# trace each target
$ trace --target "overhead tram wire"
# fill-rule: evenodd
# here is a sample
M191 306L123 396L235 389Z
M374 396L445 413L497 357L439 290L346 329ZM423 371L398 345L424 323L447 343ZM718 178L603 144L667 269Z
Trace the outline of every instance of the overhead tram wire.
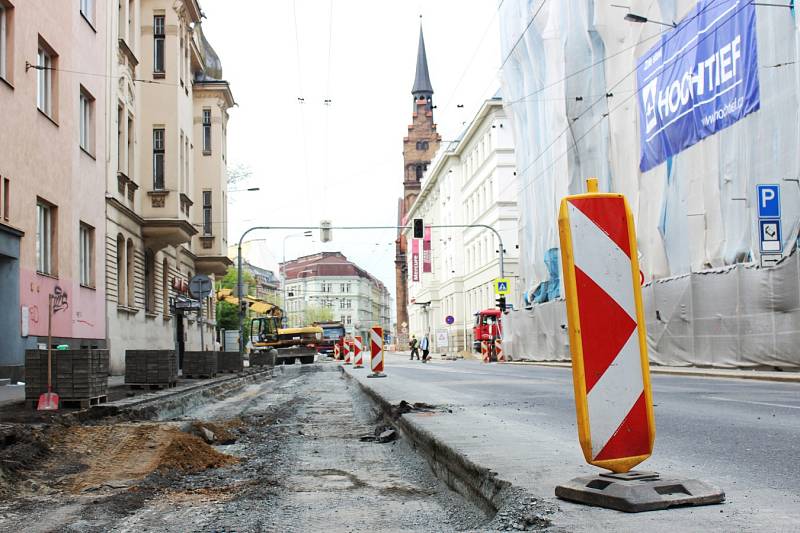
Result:
M94 73L69 69L53 67L48 67L32 64L26 61L25 66L26 71L33 69L34 70L47 70L55 72L66 73L108 79L125 79L125 76L115 76L104 74ZM172 83L154 80L150 80L135 78L131 78L131 81L135 83L142 83L156 85L161 85L173 87L178 87L179 84Z
M298 75L298 91L299 95L297 98L300 121L301 134L303 146L303 159L306 189L306 197L311 197L311 207L313 213L313 203L314 199L311 195L310 176L308 164L308 148L303 105L305 101L303 92L300 41L297 20L297 0L292 0L292 8L293 22L295 34L297 71Z
M530 186L541 178L559 161L570 153L570 151L577 148L579 142L585 138L592 130L602 124L605 120L622 107L629 101L640 93L640 89L636 89L636 91L626 98L615 107L610 110L591 126L580 136L563 152L559 155L541 172L525 183L525 185L520 187L518 192L521 193ZM751 0L744 3L721 24L725 24L748 5L755 2ZM676 55L676 57L682 56L697 47L707 36L700 39L690 48L681 53ZM518 174L523 174L536 162L534 161Z
M645 43L663 35L668 32L674 30L674 27L668 27L648 37L643 38L635 43L597 61L579 69L528 94L517 99L508 101L507 104L512 106L518 103L526 101L537 101L535 100L528 100L531 96L535 96L554 86L595 67L603 64L608 61ZM711 0L705 8L700 12L693 16L689 21L698 16L712 5L717 0Z
M598 104L609 97L605 95L599 97L582 111L574 118L567 117L567 126L542 150L539 153L519 174L523 174L547 153L550 148L557 142L568 132L572 131L572 125L585 115ZM627 78L636 73L638 67L634 67L633 69L623 76L608 89L607 94L613 94L614 90L626 80ZM705 8L692 16L689 20L696 18L712 6L716 0L711 0ZM675 32L665 40L665 43L674 38L678 34ZM684 51L681 55L695 48L699 45L700 39L696 44L688 50ZM734 15L752 1L746 2L734 13ZM639 91L638 89L633 92L632 96L636 95ZM610 112L604 115L601 120L609 116ZM528 187L522 187L519 192L521 192ZM622 103L626 102L631 98L626 98ZM667 31L674 30L671 26ZM586 137L583 134L581 138Z
M330 107L332 103L330 92L331 83L332 51L333 6L333 0L329 0L329 28L328 51L327 79L326 86L326 97L324 101L325 108L325 127L324 150L324 173L323 192L322 199L328 198L328 185L330 173L330 159L329 155L330 143L329 127L330 119Z
M485 29L480 40L467 64L463 70L451 94L446 101L444 108L448 109L467 73L474 62L476 57L482 46L485 39L498 16L499 12L504 0L500 0L496 10Z

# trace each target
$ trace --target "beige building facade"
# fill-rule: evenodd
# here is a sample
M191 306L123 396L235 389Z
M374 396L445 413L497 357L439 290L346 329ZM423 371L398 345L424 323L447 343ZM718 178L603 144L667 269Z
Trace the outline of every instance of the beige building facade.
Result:
M106 25L108 2L29 0L0 0L0 223L0 296L4 305L0 318L0 377L21 378L25 349L47 343L49 295L54 295L53 342L78 347L102 347L106 340L104 255L105 211L101 196L105 186L105 157L107 150L104 117L106 106L106 80L94 74L105 72L107 34Z
M108 330L112 374L124 372L124 350L140 348L189 350L214 349L215 303L212 297L201 303L202 320L196 310L181 310L181 306L189 304L188 283L195 274L222 275L231 263L226 256L226 145L227 111L234 103L228 83L222 79L220 60L202 35L200 7L196 0L118 0L118 8L108 13L109 41L109 95L109 152L106 184L107 228L105 244Z
M472 332L476 313L495 306L494 280L501 277L499 265L499 243L496 235L484 226L489 226L500 233L504 246L504 276L510 280L511 295L516 294L519 257L517 246L517 201L518 183L515 170L513 124L499 95L484 102L473 119L461 135L438 152L423 180L420 193L408 213L408 219L422 218L426 226L467 226L431 228L431 272L424 272L422 239L418 240L417 280L414 279L413 255L409 253L408 306L410 333L418 336L447 332L448 347L436 347L439 352L471 351L475 347ZM413 232L407 228L403 234L413 248Z

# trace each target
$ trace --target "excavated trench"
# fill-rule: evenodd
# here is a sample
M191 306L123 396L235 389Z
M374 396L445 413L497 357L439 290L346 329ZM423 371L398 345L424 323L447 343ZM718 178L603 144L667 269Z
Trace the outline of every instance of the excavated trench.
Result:
M43 424L9 430L7 440L0 450L0 531L322 531L488 531L490 517L442 484L404 438L361 438L388 434L370 399L341 376L332 363L281 367L272 380L252 379L238 385L166 399L163 410L153 404L113 413L113 417L82 424Z

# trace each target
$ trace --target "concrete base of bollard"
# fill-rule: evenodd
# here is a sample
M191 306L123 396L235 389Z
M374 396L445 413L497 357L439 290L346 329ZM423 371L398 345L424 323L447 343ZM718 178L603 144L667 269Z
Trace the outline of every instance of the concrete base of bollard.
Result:
M352 367L355 369L361 369L365 367L362 365L356 365Z
M725 500L724 491L697 480L662 479L657 472L631 471L623 474L603 473L598 475L575 478L567 483L556 487L555 494L559 498L585 504L627 512L638 512L660 510L678 506L694 506L721 503Z
M387 375L383 373L374 373L367 376L365 377L370 378L383 378L387 377Z

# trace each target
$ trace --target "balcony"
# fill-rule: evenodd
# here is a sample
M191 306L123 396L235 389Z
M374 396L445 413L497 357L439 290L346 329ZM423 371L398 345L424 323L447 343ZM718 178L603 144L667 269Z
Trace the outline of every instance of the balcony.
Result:
M162 249L168 246L175 246L191 242L192 236L198 232L188 221L181 219L156 218L146 217L142 229L142 233L147 247L155 251Z
M195 263L196 270L198 274L212 275L212 274L221 276L225 275L229 267L233 265L233 261L225 255L203 255L201 253L196 256Z

